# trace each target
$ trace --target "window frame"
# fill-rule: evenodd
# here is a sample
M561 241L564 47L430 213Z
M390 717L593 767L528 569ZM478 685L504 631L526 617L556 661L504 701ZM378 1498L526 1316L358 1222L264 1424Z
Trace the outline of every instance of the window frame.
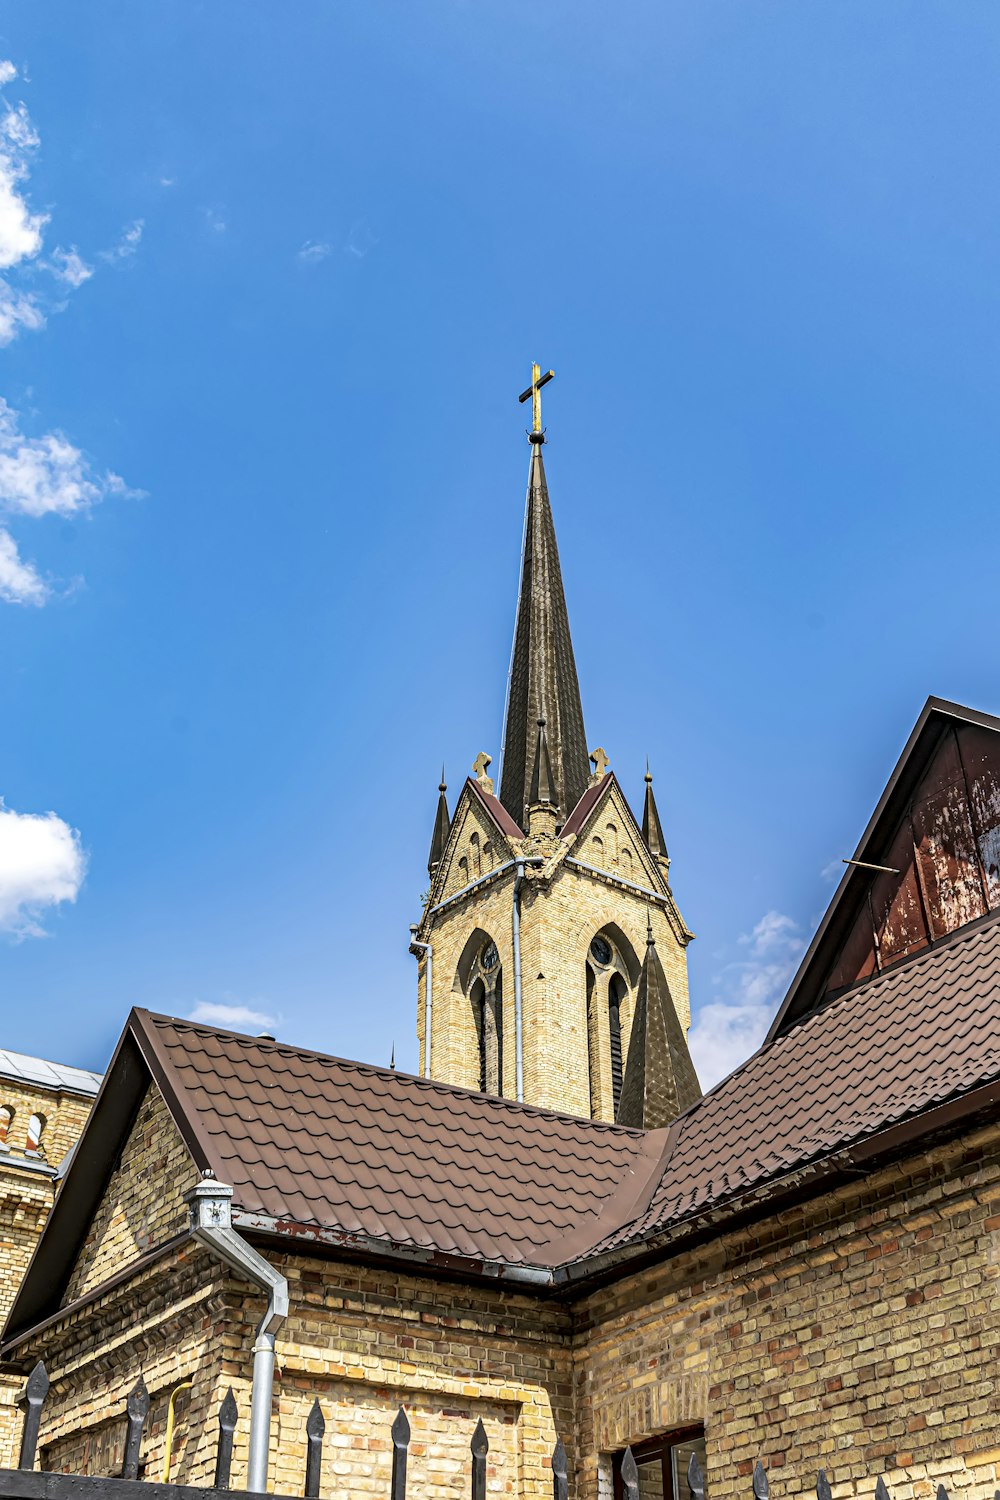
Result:
M699 1423L677 1428L630 1446L637 1465L650 1464L657 1456L660 1460L661 1480L661 1491L663 1500L688 1500L687 1495L674 1495L673 1478L670 1455L673 1448L694 1438L705 1438L706 1432L704 1423ZM625 1491L621 1476L621 1467L625 1449L613 1453L612 1466L614 1500L625 1500Z

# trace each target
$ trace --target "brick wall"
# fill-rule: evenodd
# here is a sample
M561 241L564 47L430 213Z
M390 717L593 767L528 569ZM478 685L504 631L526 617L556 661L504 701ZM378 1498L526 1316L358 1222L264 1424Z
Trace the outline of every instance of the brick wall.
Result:
M432 1500L465 1493L472 1427L481 1415L491 1441L490 1482L494 1493L547 1497L551 1480L548 1461L557 1431L568 1445L579 1500L605 1500L609 1456L624 1445L692 1423L705 1423L711 1500L747 1495L751 1465L764 1456L776 1500L809 1493L822 1465L838 1497L870 1496L876 1474L886 1473L894 1500L930 1500L939 1479L957 1496L986 1500L1000 1480L1000 1447L995 1441L995 1357L1000 1335L1000 1127L992 1127L853 1184L847 1189L674 1256L568 1304L508 1290L264 1249L289 1275L292 1311L279 1336L272 1434L272 1487L296 1493L302 1484L305 1418L317 1395L328 1419L322 1490L384 1497L390 1466L389 1422L400 1403L411 1414L413 1492ZM175 1477L196 1484L211 1476L218 1404L230 1384L240 1404L233 1483L245 1477L252 1343L264 1300L197 1249L173 1247L151 1266L44 1331L21 1354L27 1363L44 1353L54 1380L42 1430L47 1464L109 1472L120 1462L125 1397L141 1367L154 1402L145 1456L151 1478L159 1474L168 1393L186 1377L196 1382L179 1403ZM175 1162L176 1133L164 1110L150 1106L140 1135L152 1161ZM146 1197L164 1193L163 1177L145 1170ZM105 1242L95 1236L87 1253L96 1258Z
M18 1081L0 1079L0 1104L12 1113L4 1150L0 1148L0 1325L5 1322L54 1199L53 1177L35 1168L39 1164L57 1165L77 1139L91 1109L91 1099ZM18 1414L13 1404L24 1381L18 1376L0 1374L0 1466L11 1463L18 1429ZM27 1154L27 1125L33 1113L46 1121L37 1156Z
M197 1178L191 1159L171 1120L161 1094L151 1085L141 1104L133 1126L96 1215L64 1298L64 1305L101 1284L139 1254L145 1254L185 1228L189 1218L184 1196Z
M759 1454L769 1466L773 1496L806 1494L824 1466L838 1496L870 1495L876 1475L885 1473L894 1500L931 1495L941 1480L952 1493L992 1496L1000 1471L1000 1444L995 1433L996 1352L1000 1339L1000 1129L994 1128L884 1172L845 1191L688 1254L594 1294L578 1306L575 1345L581 1498L598 1500L599 1454L691 1422L705 1422L708 1457L707 1489L713 1500L749 1494L748 1477Z

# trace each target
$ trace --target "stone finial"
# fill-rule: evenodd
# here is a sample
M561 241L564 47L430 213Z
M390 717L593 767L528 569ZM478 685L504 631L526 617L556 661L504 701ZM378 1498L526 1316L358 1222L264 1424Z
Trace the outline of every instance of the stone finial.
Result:
M487 774L488 768L492 762L492 757L485 752L480 752L473 763L472 770L481 789L487 795L493 796L494 792L494 780Z
M594 767L589 784L593 786L599 784L607 772L609 764L609 758L602 747L598 747L590 752L589 759Z

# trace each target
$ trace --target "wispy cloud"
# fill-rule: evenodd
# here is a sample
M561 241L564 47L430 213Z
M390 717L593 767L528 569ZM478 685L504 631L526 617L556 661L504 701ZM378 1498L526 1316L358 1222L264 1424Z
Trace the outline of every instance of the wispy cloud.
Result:
M53 812L42 814L22 814L6 807L0 799L0 931L17 939L46 935L41 919L48 909L76 900L86 872L86 858L78 832Z
M222 207L210 207L203 210L206 224L209 230L214 234L220 235L226 232L229 226L228 215Z
M273 1031L280 1018L244 1004L216 1002L199 1002L189 1014L188 1020L231 1030L262 1030Z
M765 914L750 933L739 937L739 946L747 951L744 958L725 965L715 978L714 985L725 992L726 999L705 1004L698 1008L689 1036L689 1044L702 1085L708 1089L745 1060L761 1044L777 1006L795 970L805 944L798 924L789 916L772 910Z
M136 495L115 472L96 472L82 451L57 430L32 438L22 433L18 414L0 397L0 514L38 519L53 514L65 517L87 511L105 497ZM0 597L8 602L39 605L45 602L51 591L32 564L23 560L8 529L0 524Z
M327 242L320 242L306 241L297 253L297 259L301 262L307 264L316 264L327 258L332 252L332 246Z
M114 264L131 258L137 253L144 231L144 219L136 219L126 226L116 244L109 249L99 252L101 259L110 264Z
M49 258L48 267L57 279L75 290L93 276L93 268L85 263L73 245L70 249L58 248L54 250Z
M367 219L363 217L355 222L351 227L345 250L357 258L364 258L378 242L377 238L374 234Z

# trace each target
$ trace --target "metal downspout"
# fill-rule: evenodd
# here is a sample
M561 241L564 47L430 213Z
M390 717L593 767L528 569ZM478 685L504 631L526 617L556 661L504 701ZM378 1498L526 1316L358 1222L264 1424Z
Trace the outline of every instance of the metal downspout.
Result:
M431 942L419 942L414 935L418 929L416 925L410 927L411 937L410 952L417 956L420 949L426 952L425 1001L425 1036L423 1077L431 1078L431 1054L433 1007L432 972L433 948Z
M237 1273L255 1283L268 1293L268 1303L254 1343L247 1491L263 1494L267 1490L270 1428L275 1350L275 1336L287 1316L289 1305L287 1280L233 1229L231 1219L233 1188L217 1181L211 1172L206 1171L202 1179L187 1197L190 1208L192 1237Z
M515 1020L516 1092L517 1102L524 1102L523 1061L522 988L520 931L520 891L525 875L525 860L518 858L516 862L516 870L513 888L512 909L512 927L514 978Z

